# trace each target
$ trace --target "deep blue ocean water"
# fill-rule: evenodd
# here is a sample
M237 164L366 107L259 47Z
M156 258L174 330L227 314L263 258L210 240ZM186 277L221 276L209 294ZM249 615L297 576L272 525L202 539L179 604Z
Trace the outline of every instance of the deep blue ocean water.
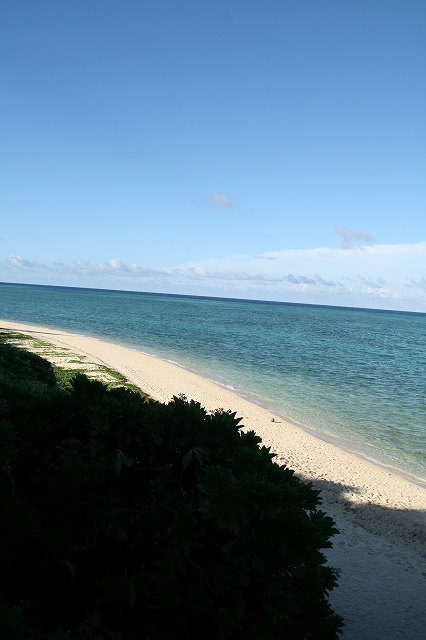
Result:
M59 328L130 346L175 362L235 390L241 395L346 448L426 482L426 314L267 302L44 286L0 284L0 318Z

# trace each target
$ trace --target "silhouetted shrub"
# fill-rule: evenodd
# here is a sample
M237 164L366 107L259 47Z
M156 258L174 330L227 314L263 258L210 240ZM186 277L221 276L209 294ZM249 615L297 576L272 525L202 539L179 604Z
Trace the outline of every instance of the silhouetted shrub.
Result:
M176 396L168 405L145 400L136 393L123 389L107 390L103 384L77 374L69 392L53 386L49 376L37 375L36 385L0 370L0 586L0 637L4 640L33 640L86 639L101 640L220 639L335 638L341 621L328 605L327 594L335 584L335 571L326 565L320 549L330 546L330 538L335 532L332 520L318 509L318 491L298 480L288 468L272 463L272 455L253 432L243 433L234 414L219 410L210 415L198 404Z

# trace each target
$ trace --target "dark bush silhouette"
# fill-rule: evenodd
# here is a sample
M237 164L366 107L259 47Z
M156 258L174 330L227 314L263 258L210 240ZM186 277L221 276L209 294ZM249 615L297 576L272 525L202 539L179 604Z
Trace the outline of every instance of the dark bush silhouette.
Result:
M55 385L55 376L50 363L39 356L30 352L16 347L5 342L1 342L0 355L0 370L4 375L22 380L37 381L41 381L48 385Z
M273 456L253 432L243 433L234 414L219 410L210 415L198 404L177 396L168 405L150 401L127 389L108 389L101 383L76 374L70 390L59 389L52 381L52 370L33 355L0 344L0 568L0 637L4 640L49 640L89 638L95 640L225 639L336 638L341 622L328 605L327 594L335 584L335 571L327 566L320 549L330 546L330 538L335 532L332 520L318 509L318 491L297 479L291 470L273 463Z

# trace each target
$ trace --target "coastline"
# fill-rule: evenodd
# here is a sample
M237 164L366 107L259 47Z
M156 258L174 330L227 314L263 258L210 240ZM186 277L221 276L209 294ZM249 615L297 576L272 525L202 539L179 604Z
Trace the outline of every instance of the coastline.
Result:
M327 553L330 564L341 569L339 585L330 598L336 609L347 620L343 639L380 638L394 639L410 637L414 640L423 636L426 623L422 592L425 588L426 562L426 489L406 478L322 439L264 408L241 397L235 392L193 373L177 364L113 343L60 330L4 320L0 320L0 328L19 331L62 347L120 372L133 384L162 403L181 393L199 402L209 410L221 407L236 412L246 430L254 430L276 456L276 462L287 465L300 477L311 482L321 490L324 510L333 517L342 535L334 537L334 548Z

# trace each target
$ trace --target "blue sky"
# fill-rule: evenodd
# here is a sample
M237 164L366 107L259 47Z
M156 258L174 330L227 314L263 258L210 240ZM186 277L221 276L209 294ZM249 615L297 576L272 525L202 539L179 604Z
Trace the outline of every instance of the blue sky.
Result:
M112 0L3 0L0 6L0 151L0 281L6 281L209 295L426 311L425 123L426 103L426 3L422 0L158 0L154 1Z

